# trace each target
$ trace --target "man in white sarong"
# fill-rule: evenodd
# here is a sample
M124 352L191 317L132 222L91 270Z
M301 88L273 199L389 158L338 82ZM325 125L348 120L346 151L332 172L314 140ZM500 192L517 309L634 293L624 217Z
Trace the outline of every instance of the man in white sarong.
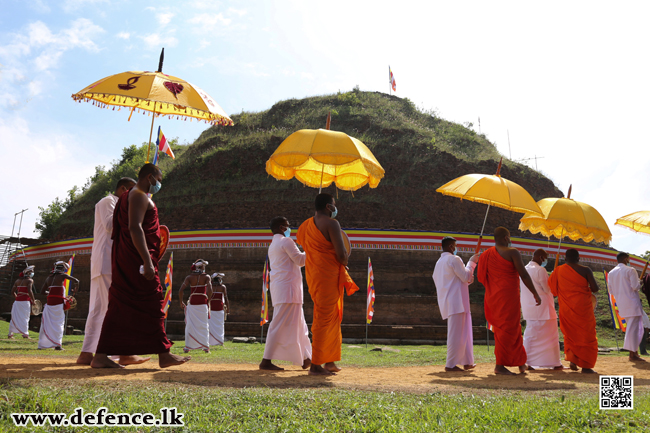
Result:
M187 276L184 281L179 290L179 301L185 313L185 343L184 352L186 353L192 350L202 350L209 354L209 305L208 301L212 296L212 289L211 278L205 272L208 262L199 258L191 267L192 274ZM186 287L190 287L190 294L187 306L183 301L183 292Z
M62 345L62 339L64 331L65 315L64 309L65 297L65 289L64 284L66 280L74 281L75 285L72 295L76 294L78 287L79 280L64 273L69 269L68 263L61 261L57 261L54 266L53 270L44 283L41 289L41 293L47 293L47 303L43 309L39 338L38 349L54 348L56 350L63 350Z
M520 297L522 312L526 325L523 338L523 343L527 356L527 363L529 371L537 368L552 368L556 370L561 370L565 367L561 364L557 316L554 298L548 283L548 273L546 269L548 255L544 249L538 249L534 252L533 259L525 266L539 295L542 301L538 307L533 295L520 278Z
M85 326L84 339L81 352L76 362L85 365L90 365L97 347L102 326L108 306L108 294L111 283L111 276L112 272L111 261L113 218L115 206L120 196L131 189L136 184L132 178L123 178L118 181L114 195L110 194L100 200L95 206L94 228L90 271L91 275L89 307L88 315Z
M475 368L473 350L473 332L469 298L469 291L468 287L474 280L473 273L478 261L478 255L473 255L465 266L460 257L456 256L456 240L452 237L445 237L442 241L442 253L435 266L433 276L437 294L437 299L442 318L448 321L447 344L447 354L445 372L461 372Z
M210 301L209 332L210 336L209 341L209 346L223 346L225 338L225 314L230 313L230 309L226 286L224 285L222 280L225 275L222 273L214 273L212 276L212 281L213 293Z
M639 355L638 351L644 332L644 322L648 321L647 315L643 310L639 294L641 283L636 270L630 266L630 259L628 253L620 252L617 256L618 265L610 271L608 279L608 286L616 301L620 315L625 319L627 324L623 349L629 351L629 361L644 361Z
M12 289L11 294L15 297L15 301L12 306L11 315L11 320L9 326L8 339L14 339L14 333L22 334L23 338L30 339L29 334L29 323L31 311L31 306L34 302L33 287L34 265L30 265L24 270L16 281Z
M303 289L301 268L305 265L306 255L298 249L297 244L290 238L291 232L290 225L286 217L275 217L269 225L274 236L268 251L270 279L270 291L273 310L273 316L269 326L263 359L259 366L259 370L285 370L273 364L272 360L283 360L306 369L311 366L312 347L309 338L307 325L304 317L303 304Z

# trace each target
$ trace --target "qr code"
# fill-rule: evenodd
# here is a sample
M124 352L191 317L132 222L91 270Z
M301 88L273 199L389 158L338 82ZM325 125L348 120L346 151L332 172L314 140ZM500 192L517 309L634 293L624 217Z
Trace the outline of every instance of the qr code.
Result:
M633 376L600 376L600 394L599 399L600 405L600 409L620 409L629 410L633 409Z

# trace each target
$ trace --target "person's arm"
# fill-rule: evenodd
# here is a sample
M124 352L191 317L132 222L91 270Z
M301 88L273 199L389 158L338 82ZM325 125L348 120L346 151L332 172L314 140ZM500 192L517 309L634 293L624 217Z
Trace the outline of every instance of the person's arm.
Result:
M183 294L184 290L189 284L189 276L187 276L179 289L178 293L179 301L181 308L184 309L185 305L183 301Z
M337 220L331 219L328 223L328 232L330 236L330 239L334 247L336 254L337 261L344 266L347 266L348 262L348 255L344 243L339 222Z
M211 279L208 275L207 277L208 279L206 286L206 293L208 301L208 305L209 304L209 300L212 298L213 290Z
M30 303L33 305L35 301L35 297L33 287L34 289L34 287L33 283L30 283L29 288Z
M512 260L515 267L519 274L521 279L533 295L536 302L536 306L541 305L541 299L537 291L531 278L526 269L520 254L515 248L510 250Z
M227 294L227 290L225 285L222 285L224 297L224 304L226 307L227 313L230 314L231 314L231 308L230 310L229 300Z
M48 277L44 282L39 293L42 294L48 294L47 288L49 287L49 283L50 277Z
M287 254L295 265L302 267L305 265L306 258L306 254L300 251L294 241L286 238L290 240L282 242L282 248Z
M593 273L591 269L587 267L585 267L585 268L587 272L587 280L591 289L591 292L594 293L598 292L599 288L597 283L593 275Z
M462 259L460 257L456 257L451 260L451 265L455 275L464 283L471 284L473 281L473 273L476 266L476 261L478 261L478 257L479 256L475 255L468 261L467 265L463 265Z
M147 196L138 190L134 190L128 195L129 205L128 213L129 223L129 230L135 247L144 263L144 277L148 280L153 280L155 271L146 243L146 240L142 225L144 217L149 205L149 200Z
M552 293L549 284L549 277L548 273L545 268L541 267L540 268L536 270L536 277L535 279L539 286L542 292L547 293Z
M79 280L73 277L66 274L62 274L63 278L74 282L75 284L72 295L73 296L76 294L79 286Z
M100 202L101 206L100 213L100 224L109 235L112 233L113 225L113 219L116 202L111 199L102 199Z
M17 297L17 294L18 280L16 280L11 290L11 295L14 295L12 296Z
M629 267L630 268L627 272L627 276L629 280L630 286L631 286L633 291L637 292L641 289L642 285L637 272L635 268Z

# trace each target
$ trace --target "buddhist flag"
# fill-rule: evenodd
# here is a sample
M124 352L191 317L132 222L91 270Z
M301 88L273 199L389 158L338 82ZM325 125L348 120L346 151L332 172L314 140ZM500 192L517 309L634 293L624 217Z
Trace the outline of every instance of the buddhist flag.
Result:
M374 276L371 261L368 257L368 275L367 298L367 316L366 314L367 324L369 324L372 322L374 314L375 291L374 284Z
M490 331L494 332L493 327L486 319L486 329L488 329Z
M262 297L262 302L260 322L260 326L264 326L268 321L268 297L269 275L269 267L268 256L264 266L263 276Z
M164 298L163 307L163 311L165 315L164 317L167 318L169 307L171 306L172 298L172 287L173 265L173 251L172 251L167 267L166 274L164 282L166 290Z
M71 276L72 276L73 269L74 265L75 254L73 254L73 256L69 259L68 264L68 269L65 273L66 275ZM69 296L69 294L70 280L66 279L65 278L64 287L65 287L64 294L65 297Z
M157 147L160 151L165 153L173 159L175 159L175 156L169 144L161 130L160 126L159 126L157 142Z
M606 287L608 295L608 300L610 308L610 312L614 329L621 329L624 333L626 330L626 320L620 316L620 315L614 295L609 291L608 286L608 274L605 270L604 272Z
M393 74L389 65L389 83L393 91L396 91L396 82Z

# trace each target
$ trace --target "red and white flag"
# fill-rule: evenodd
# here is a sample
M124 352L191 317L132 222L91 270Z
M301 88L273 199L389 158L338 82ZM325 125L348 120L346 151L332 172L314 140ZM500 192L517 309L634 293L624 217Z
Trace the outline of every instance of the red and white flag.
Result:
M368 260L368 276L367 299L367 309L366 320L368 325L372 322L374 315L375 290L374 285L374 276L371 262L369 257Z
M389 83L393 91L396 91L396 82L393 74L389 66Z

